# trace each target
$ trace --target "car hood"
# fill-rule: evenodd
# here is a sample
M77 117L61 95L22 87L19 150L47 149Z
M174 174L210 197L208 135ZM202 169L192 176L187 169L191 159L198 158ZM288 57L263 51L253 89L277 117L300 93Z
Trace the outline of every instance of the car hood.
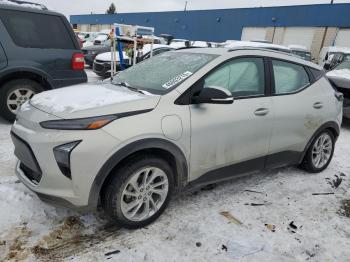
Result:
M329 80L333 82L337 87L341 88L345 88L350 89L350 70L348 69L342 69L338 70L335 70L331 71L326 74Z
M111 48L109 46L101 45L90 45L92 46L87 46L82 48L82 50L91 51L109 51Z
M34 107L42 111L60 118L69 119L89 117L128 112L150 109L154 109L159 102L160 96L149 94L142 94L131 90L125 87L114 85L109 82L103 82L96 84L84 84L43 92L36 95L31 99L30 104Z
M112 53L111 52L108 52L100 54L94 59L106 62L110 62L111 60ZM120 61L119 52L116 52L116 57L115 61L119 62ZM126 52L123 51L123 56L124 60L129 58L126 53Z

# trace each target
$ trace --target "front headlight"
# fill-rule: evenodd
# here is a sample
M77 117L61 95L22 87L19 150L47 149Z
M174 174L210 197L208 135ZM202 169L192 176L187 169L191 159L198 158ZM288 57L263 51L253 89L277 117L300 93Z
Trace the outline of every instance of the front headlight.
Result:
M95 51L89 51L89 53L93 55L97 54L97 52Z
M88 118L72 119L55 120L45 121L40 123L41 127L45 128L46 129L67 130L94 130L99 129L110 123L118 118L118 116L116 115L108 115L106 116L92 117Z

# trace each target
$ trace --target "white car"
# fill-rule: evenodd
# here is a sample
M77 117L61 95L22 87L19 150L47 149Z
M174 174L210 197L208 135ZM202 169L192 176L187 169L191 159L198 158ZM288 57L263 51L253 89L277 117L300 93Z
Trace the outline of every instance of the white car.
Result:
M96 209L99 202L113 221L129 228L142 227L152 222L161 215L173 194L187 187L199 186L240 176L265 169L291 165L300 166L311 173L320 172L328 166L332 158L342 119L342 95L334 90L319 66L287 54L259 49L194 48L167 52L147 60L117 74L112 81L74 86L41 93L22 106L12 129L12 136L18 161L16 173L21 182L45 200L81 208Z
M330 46L328 47L323 47L319 55L318 64L323 67L324 67L325 63L330 62L331 62L332 58L333 58L334 54L340 53L345 54L350 54L350 48L348 47Z
M97 55L94 61L93 67L93 71L98 75L102 77L107 78L111 76L111 68L112 54L111 52L108 52ZM175 48L173 48L167 45L158 44L154 44L153 47L153 55L155 56L168 51L175 50ZM139 54L139 58L137 62L140 62L146 59L150 58L151 44L145 44ZM127 67L131 65L132 65L132 61L130 61L130 57L124 52L123 53L124 63ZM115 60L117 63L117 71L119 71L119 67L120 61L119 52L116 52L116 55Z

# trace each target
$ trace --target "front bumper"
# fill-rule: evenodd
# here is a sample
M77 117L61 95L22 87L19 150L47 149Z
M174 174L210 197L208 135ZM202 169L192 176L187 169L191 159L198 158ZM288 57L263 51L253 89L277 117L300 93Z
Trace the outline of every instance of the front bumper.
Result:
M93 71L98 75L102 77L106 77L106 78L111 76L111 63L109 62L100 62L95 60L93 64ZM120 69L118 64L117 67L117 71L121 70Z
M49 130L41 128L38 123L42 121L32 122L31 119L38 119L47 120L47 114L39 110L34 109L22 113L31 115L24 119L20 112L17 120L12 127L12 131L15 136L28 145L32 154L32 160L30 161L24 157L25 153L16 152L16 155L20 158L16 166L16 174L22 183L37 194L46 201L50 200L56 204L72 207L73 206L77 209L96 209L89 202L90 192L97 174L114 149L121 142L102 130L86 131L69 131ZM78 140L83 140L71 153L71 170L72 180L63 175L57 164L53 151L53 147ZM35 169L31 162L37 162L38 168L41 172L41 178L36 180L32 176L28 175L26 167L30 169ZM22 151L18 143L14 143L17 151Z

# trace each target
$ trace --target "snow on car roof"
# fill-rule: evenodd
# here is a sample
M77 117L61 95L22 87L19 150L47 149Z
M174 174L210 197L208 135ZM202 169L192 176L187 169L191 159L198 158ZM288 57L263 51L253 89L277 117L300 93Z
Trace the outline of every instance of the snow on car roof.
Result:
M290 48L280 45L275 44L263 43L259 42L241 41L227 40L224 47L228 48L243 47L248 47L267 48L273 48L283 50L290 51Z
M350 48L348 47L347 47L331 46L329 48L328 46L328 51L330 52L334 52L334 53L338 52L342 53L346 53L350 54Z
M293 50L302 51L309 51L306 46L300 45L290 45L287 47Z
M33 3L24 1L14 0L0 0L0 4L8 5L13 6L24 7L36 9L43 10L48 10L47 7L41 4Z

